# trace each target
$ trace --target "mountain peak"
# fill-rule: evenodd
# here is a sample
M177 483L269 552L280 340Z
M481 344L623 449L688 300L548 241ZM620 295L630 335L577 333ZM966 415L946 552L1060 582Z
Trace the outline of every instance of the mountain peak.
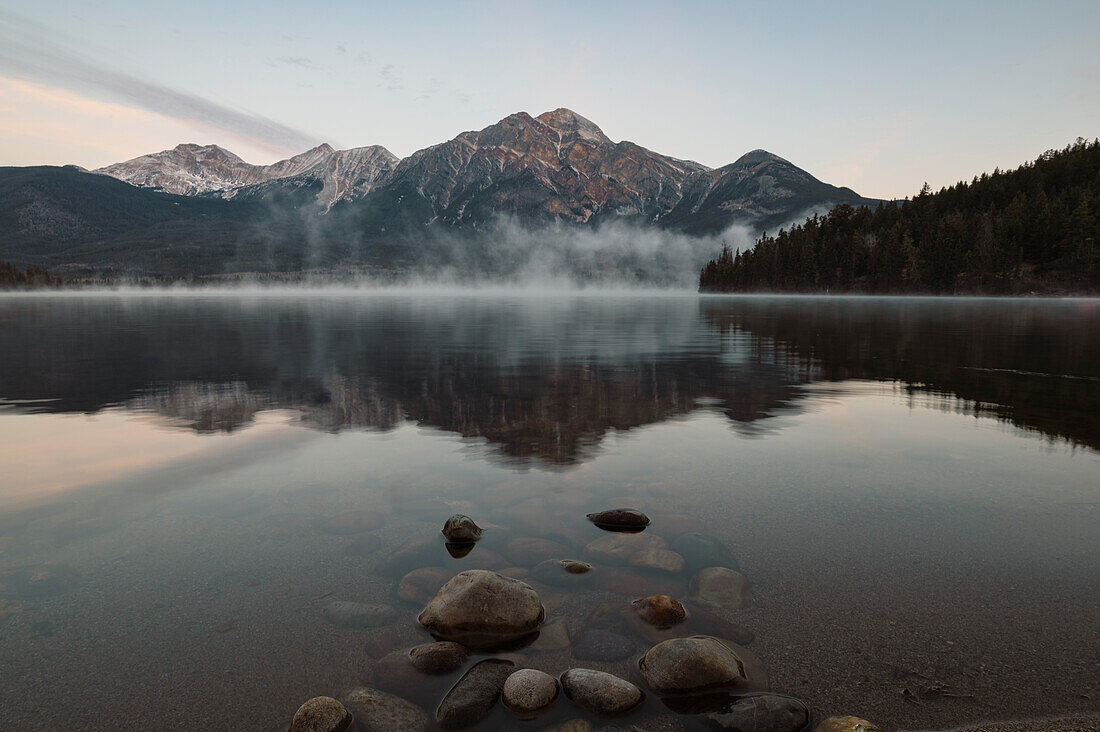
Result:
M752 167L763 163L778 162L790 164L788 161L764 149L755 149L743 155L735 161L732 165L737 166L745 166Z
M561 133L572 133L584 139L599 143L612 142L595 123L567 108L563 107L540 114L536 119L540 122Z

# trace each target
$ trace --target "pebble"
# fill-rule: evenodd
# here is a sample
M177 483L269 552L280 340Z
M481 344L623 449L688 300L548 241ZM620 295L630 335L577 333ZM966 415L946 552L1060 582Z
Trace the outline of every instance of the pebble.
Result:
M577 576L587 574L593 568L590 564L574 560L547 559L534 566L530 574L532 578L540 582L560 586L569 586L576 587L580 580Z
M639 666L646 683L653 691L661 695L674 694L690 694L715 689L743 685L747 680L744 664L735 652L716 638L708 636L694 636L689 638L674 638L657 644L642 657Z
M339 627L351 629L359 629L377 627L388 623L397 618L397 612L394 608L387 605L346 601L334 601L325 606L322 610L323 617L329 622Z
M442 641L420 645L414 648L409 653L410 660L413 666L422 672L429 674L442 674L451 672L461 667L468 660L469 652L463 645L449 641Z
M443 699L436 712L436 720L441 728L450 729L471 726L485 719L491 712L501 694L504 685L516 665L511 661L500 659L486 659L472 667L458 682Z
M852 716L835 716L826 719L819 724L814 730L814 732L881 732L880 728L874 724L866 720Z
M341 732L350 728L353 721L352 716L339 701L331 697L321 696L308 700L297 710L288 728L288 732Z
M456 544L469 544L478 541L482 535L482 529L468 516L461 514L454 514L445 523L442 532L448 542Z
M727 609L740 609L746 607L750 601L747 578L742 574L727 567L709 567L698 572L692 580L691 584L692 600L700 604Z
M430 600L441 586L445 584L453 575L452 571L442 567L424 567L410 572L403 577L399 584L397 592L399 599L414 604L422 605Z
M519 717L525 719L533 718L546 709L556 700L559 692L557 680L544 672L534 669L521 669L511 674L505 682L502 692L503 703L508 709Z
M620 508L587 514L587 519L600 528L611 531L640 532L650 523L650 518L640 511L628 508Z
M631 656L635 651L635 643L630 639L610 631L599 629L588 629L574 635L572 645L574 658L581 660L606 662L622 660Z
M457 641L474 650L492 648L531 634L538 629L546 614L536 590L522 581L512 579L487 570L468 570L458 574L441 587L418 618L419 624L439 639Z
M653 595L633 601L632 605L638 616L647 623L657 628L668 628L681 623L686 619L687 613L683 605L676 599L667 595Z
M612 715L625 714L639 705L645 697L644 693L635 685L610 673L588 669L570 669L562 674L560 678L562 688L567 698L579 707L593 713L603 715Z
M427 729L431 720L427 713L413 703L398 696L368 687L360 687L348 691L342 695L342 702L352 713L360 729L368 731L395 730L407 730L411 732L421 732Z

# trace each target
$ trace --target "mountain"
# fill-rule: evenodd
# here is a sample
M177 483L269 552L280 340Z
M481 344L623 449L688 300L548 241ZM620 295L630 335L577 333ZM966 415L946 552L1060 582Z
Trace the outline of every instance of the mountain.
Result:
M400 160L380 145L339 151L326 144L270 165L252 165L217 145L182 145L89 172L74 167L0 168L0 258L19 266L46 266L66 275L95 272L174 276L357 266L392 269L462 265L463 272L501 272L501 265L516 268L516 256L502 250L499 236L485 235L505 218L528 231L560 232L621 223L652 230L690 235L691 245L677 248L661 247L659 263L652 252L598 253L573 268L599 275L667 269L666 263L699 267L705 259L694 254L700 236L720 233L736 223L760 231L842 203L875 203L848 189L826 184L780 157L758 149L718 169L654 152L629 141L614 142L593 122L564 107L535 117L521 111L479 131L469 131Z
M187 196L212 194L225 199L263 197L273 183L292 188L310 187L322 184L316 200L325 210L346 197L358 198L366 194L396 166L398 158L380 145L336 151L326 143L288 159L264 166L250 165L236 155L216 145L181 144L172 149L139 157L92 171L119 179L136 186Z

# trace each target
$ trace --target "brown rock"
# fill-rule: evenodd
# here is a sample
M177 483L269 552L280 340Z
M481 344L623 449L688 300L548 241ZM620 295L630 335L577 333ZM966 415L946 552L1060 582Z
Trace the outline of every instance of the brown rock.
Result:
M627 713L639 705L644 699L644 694L636 685L609 673L588 669L570 669L562 674L560 680L564 693L574 704L592 713L603 715L618 715Z
M689 638L676 638L657 644L644 655L639 664L643 676L648 686L659 694L690 694L715 689L744 685L747 681L744 664L737 654L718 639L708 636L696 636Z
M642 549L629 558L629 564L633 566L645 567L671 573L677 573L683 570L685 563L683 557L677 553L667 549L662 549L650 546Z
M399 730L413 732L422 732L427 729L431 721L427 713L414 704L398 696L368 687L361 687L350 690L341 696L344 705L351 711L360 730L367 732L387 732L391 730Z
M693 578L691 584L692 600L700 604L718 608L739 609L746 607L749 603L748 580L744 575L726 567L711 567L702 570Z
M463 544L477 542L482 537L482 529L468 516L461 514L456 514L447 519L441 531L449 543Z
M352 716L339 701L331 697L322 696L311 699L306 702L296 711L287 732L341 732L350 728L353 720Z
M403 577L399 585L397 593L400 599L413 604L422 605L430 600L439 588L454 575L451 571L442 567L424 567L410 572Z
M533 718L548 708L557 698L559 691L557 680L542 671L528 668L513 672L506 680L502 692L502 699L505 706L512 712L523 719Z
M643 530L650 522L650 518L640 511L630 508L620 508L587 514L587 519L600 528L612 531L638 532Z
M409 653L409 657L413 666L423 673L434 674L443 674L456 670L466 663L470 653L463 645L450 641L443 641L420 645L412 649Z
M473 649L491 648L523 637L538 629L545 615L538 593L527 584L486 570L468 570L457 575L442 586L417 619L420 624L438 638L457 641Z
M515 666L513 662L501 659L487 659L475 665L461 678L444 698L437 709L436 719L441 728L448 729L471 726L485 719L491 712L500 697L504 684L513 671Z
M881 732L880 728L874 724L866 720L852 716L835 716L826 719L819 724L814 730L814 732Z
M632 605L638 616L647 623L657 628L667 628L682 623L687 618L687 613L683 605L676 599L667 595L653 595L633 601Z

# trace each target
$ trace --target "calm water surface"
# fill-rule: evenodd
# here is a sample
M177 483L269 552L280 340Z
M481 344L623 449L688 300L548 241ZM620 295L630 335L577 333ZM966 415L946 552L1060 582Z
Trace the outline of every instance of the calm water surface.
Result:
M523 575L551 555L593 559L586 546L602 534L583 515L602 508L633 505L654 518L648 531L672 541L685 531L701 531L727 544L752 584L752 605L722 615L755 636L744 651L771 689L807 700L818 715L858 713L889 729L943 727L972 721L1100 710L1100 301L771 298L664 296L493 296L327 293L0 296L0 729L284 729L300 702L365 684L394 691L432 711L458 675L419 677L396 664L409 647L431 639L414 622L429 590L401 580L412 569L440 567L430 578L481 566ZM537 580L552 631L507 657L555 675L572 666L600 668L637 681L636 657L650 646L619 612L634 598L657 591L686 598L691 575L596 563L596 570L572 585ZM344 628L324 608L343 599L397 607L394 623L370 629ZM446 555L438 528L457 511L487 526L483 542L461 560ZM619 727L700 729L700 718L676 714L652 696ZM563 698L537 723L516 723L499 706L484 728L539 727L584 715ZM591 660L585 630L614 632L634 655L622 660Z

